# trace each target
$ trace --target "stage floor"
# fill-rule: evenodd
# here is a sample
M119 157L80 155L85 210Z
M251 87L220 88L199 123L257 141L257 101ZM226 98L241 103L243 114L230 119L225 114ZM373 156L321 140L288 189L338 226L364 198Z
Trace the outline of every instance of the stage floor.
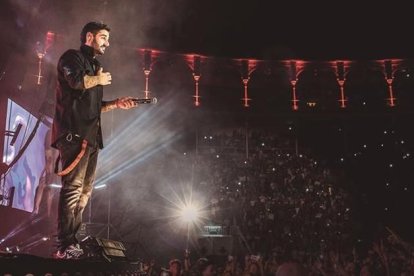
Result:
M139 261L115 260L110 262L105 260L100 261L83 259L84 260L59 260L50 258L46 258L25 254L18 254L0 253L0 275L81 275L145 275L141 270L141 265Z

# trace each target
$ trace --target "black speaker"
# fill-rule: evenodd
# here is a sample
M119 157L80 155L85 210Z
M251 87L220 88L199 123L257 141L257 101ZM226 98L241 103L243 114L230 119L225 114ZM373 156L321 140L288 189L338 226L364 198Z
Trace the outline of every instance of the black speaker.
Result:
M84 250L84 256L89 259L100 260L104 259L109 262L123 260L127 260L125 253L126 249L122 242L106 239L88 236L82 240L80 244L82 249Z

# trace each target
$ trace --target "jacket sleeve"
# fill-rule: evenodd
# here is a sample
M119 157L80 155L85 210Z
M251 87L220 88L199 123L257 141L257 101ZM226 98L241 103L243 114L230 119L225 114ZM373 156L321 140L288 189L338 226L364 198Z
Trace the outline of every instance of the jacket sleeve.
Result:
M87 72L86 72L84 67L84 63L78 53L74 50L70 50L64 53L59 61L59 68L62 72L63 76L71 88L77 90L85 90L84 81L84 77Z

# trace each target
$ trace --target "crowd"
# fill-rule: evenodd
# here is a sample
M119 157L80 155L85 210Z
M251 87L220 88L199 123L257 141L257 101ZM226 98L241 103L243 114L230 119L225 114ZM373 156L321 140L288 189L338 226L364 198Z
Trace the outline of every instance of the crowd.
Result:
M171 260L169 268L163 272L172 275L369 275L414 275L413 249L395 235L385 236L370 247L360 251L357 240L353 234L353 211L349 194L339 185L340 181L328 167L308 154L301 153L294 140L270 132L240 129L231 129L212 132L199 136L196 155L186 154L185 159L193 163L194 182L201 193L209 196L208 219L207 224L224 226L235 239L232 250L225 259L211 259L201 258L192 266L187 254L182 262L178 260ZM148 265L147 269L152 270L154 265Z
M279 251L287 249L292 252L308 255L332 246L338 247L348 243L352 236L351 208L347 193L336 184L335 178L331 171L316 160L304 154L297 152L292 143L276 135L252 131L246 136L243 130L233 130L210 136L206 136L197 156L197 169L195 174L198 178L200 189L211 196L209 216L213 223L230 227L237 226L237 232L245 242L244 246L250 252L264 254L275 250ZM304 247L308 252L302 251Z
M302 276L306 275L315 276L329 276L333 275L344 276L351 276L355 275L368 276L374 276L381 275L392 276L396 275L403 276L409 276L414 275L414 263L413 248L409 246L394 235L390 235L388 238L375 243L369 248L365 254L359 254L354 250L349 252L329 251L325 257L321 256L314 258L297 258L293 257L287 258L276 253L270 255L265 258L255 258L255 256L247 255L243 258L237 258L230 256L225 260L214 260L206 258L199 258L192 266L189 256L185 255L183 261L176 259L170 260L168 268L164 268L159 271L155 269L155 262L145 265L145 270L148 275L170 275L174 276L183 275L194 275L211 276L216 275L231 276L235 275L250 276L263 276L267 275L284 276Z

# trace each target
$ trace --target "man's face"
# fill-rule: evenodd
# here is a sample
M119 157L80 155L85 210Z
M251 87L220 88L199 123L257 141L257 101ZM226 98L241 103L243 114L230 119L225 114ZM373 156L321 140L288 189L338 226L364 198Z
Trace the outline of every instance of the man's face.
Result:
M209 265L202 273L202 276L212 276L216 275L216 273L213 265Z
M90 39L87 39L87 43L85 43L93 48L96 55L103 55L107 47L109 47L109 33L107 30L103 29L104 30L100 30L97 34L93 36L90 42L91 43L88 43Z
M181 273L181 266L177 263L173 263L172 265L171 263L170 270L169 268L171 274L174 275L180 275Z

